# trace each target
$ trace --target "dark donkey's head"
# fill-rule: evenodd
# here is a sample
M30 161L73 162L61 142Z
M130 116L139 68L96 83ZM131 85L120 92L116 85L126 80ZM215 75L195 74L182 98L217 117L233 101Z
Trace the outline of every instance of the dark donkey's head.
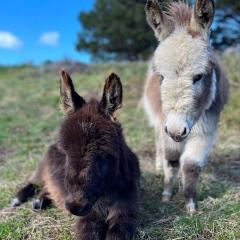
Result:
M65 180L65 187L68 193L65 204L67 210L73 214L79 216L83 216L88 214L97 200L112 191L118 170L118 164L121 151L121 143L122 137L121 132L121 128L114 116L115 111L121 107L122 99L122 86L119 78L116 74L111 74L106 81L101 101L92 100L88 103L75 92L72 81L66 72L63 70L61 80L61 105L66 117L60 132L60 147L66 155Z

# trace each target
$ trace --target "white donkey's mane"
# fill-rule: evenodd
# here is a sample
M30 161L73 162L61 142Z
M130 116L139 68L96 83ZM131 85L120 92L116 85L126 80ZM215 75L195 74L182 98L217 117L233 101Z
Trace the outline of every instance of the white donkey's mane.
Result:
M168 5L166 10L165 13L169 21L170 21L176 25L174 26L188 26L190 23L192 13L192 9L189 6L189 5L183 2L177 1L179 2L173 2Z

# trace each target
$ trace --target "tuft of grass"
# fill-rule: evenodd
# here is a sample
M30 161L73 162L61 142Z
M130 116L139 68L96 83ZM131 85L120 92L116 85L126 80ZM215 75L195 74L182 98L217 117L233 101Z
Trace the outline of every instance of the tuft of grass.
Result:
M153 130L149 126L143 110L139 107L147 66L146 62L92 65L84 72L74 72L72 76L77 90L80 94L88 99L92 97L100 98L105 79L109 73L114 72L120 75L124 88L124 98L123 107L120 116L127 142L138 155L141 163L142 172L141 185L141 205L140 224L135 238L140 240L183 239L215 240L240 239L240 207L239 200L240 180L239 176L240 166L240 137L240 71L239 66L240 56L221 57L221 61L230 80L230 100L222 115L219 130L219 135L216 147L210 159L210 163L202 175L199 188L199 214L191 218L185 212L183 196L181 192L181 184L179 184L171 203L165 204L160 201L163 182L162 176L155 173L153 167L155 151ZM59 78L57 73L48 72L44 73L42 69L26 66L21 68L0 68L0 184L0 239L9 240L15 240L26 239L30 240L51 239L68 240L73 239L72 232L72 226L74 219L55 208L51 208L39 213L32 212L30 203L26 203L22 207L15 210L9 208L9 202L18 188L23 184L34 169L46 150L48 145L56 141L60 124L62 120L62 115L59 110Z

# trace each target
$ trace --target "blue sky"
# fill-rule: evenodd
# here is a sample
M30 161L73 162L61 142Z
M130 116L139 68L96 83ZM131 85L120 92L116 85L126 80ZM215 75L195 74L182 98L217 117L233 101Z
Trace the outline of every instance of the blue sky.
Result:
M46 60L57 60L66 57L85 62L90 62L90 56L84 52L80 53L75 50L75 45L77 38L77 32L81 31L81 27L78 20L78 15L80 11L89 11L93 6L95 0L0 0L0 65L18 64L31 61L36 64L38 64Z

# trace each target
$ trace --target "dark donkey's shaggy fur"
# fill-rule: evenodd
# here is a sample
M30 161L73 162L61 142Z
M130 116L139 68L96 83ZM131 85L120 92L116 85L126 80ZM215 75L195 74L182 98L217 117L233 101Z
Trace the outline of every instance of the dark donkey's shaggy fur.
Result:
M36 171L30 179L29 184L18 192L16 198L12 201L12 206L16 206L26 201L29 197L33 197L36 192L36 185L42 189L38 199L33 202L33 209L38 210L48 206L52 201L59 207L67 210L78 217L75 227L76 238L83 240L89 239L94 240L102 239L113 240L119 240L132 239L137 224L138 214L138 187L140 174L138 160L134 153L129 149L125 142L120 124L116 120L114 116L115 111L121 107L122 99L122 86L119 78L114 74L110 75L105 84L102 100L100 102L93 100L88 103L75 92L73 84L70 78L64 70L61 79L61 103L63 110L66 115L66 119L63 123L60 132L60 137L58 142L50 147L45 157L40 163Z

